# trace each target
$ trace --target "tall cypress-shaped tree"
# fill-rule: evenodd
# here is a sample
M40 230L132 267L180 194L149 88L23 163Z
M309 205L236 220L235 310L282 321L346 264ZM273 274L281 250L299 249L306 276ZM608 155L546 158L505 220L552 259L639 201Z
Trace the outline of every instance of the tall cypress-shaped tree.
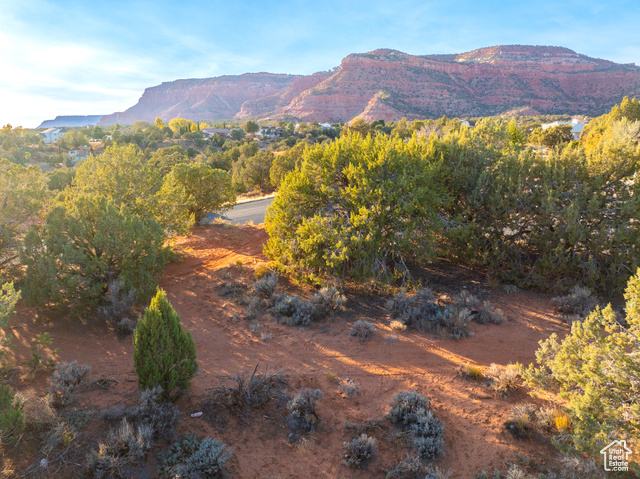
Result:
M158 289L157 293L139 321L134 334L134 365L139 378L140 389L144 390L159 386L163 388L163 394L166 399L175 399L177 391L188 389L191 380L198 368L196 358L195 343L190 333L182 328L178 315L167 299L164 290Z

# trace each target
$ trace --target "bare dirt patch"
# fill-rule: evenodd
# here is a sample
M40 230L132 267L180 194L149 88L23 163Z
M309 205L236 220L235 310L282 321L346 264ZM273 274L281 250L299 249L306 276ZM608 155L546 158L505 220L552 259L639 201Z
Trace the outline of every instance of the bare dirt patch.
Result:
M531 441L515 440L503 426L514 403L524 400L535 402L521 390L502 399L484 385L458 377L456 367L467 362L487 369L490 364L531 363L539 341L556 331L562 335L569 329L555 316L547 295L531 292L504 293L501 289L490 290L482 276L470 271L449 281L436 271L430 272L429 283L438 292L450 294L454 287L482 290L495 306L502 309L512 320L501 326L472 324L473 336L458 342L412 331L392 332L382 298L348 294L347 311L336 318L304 329L280 325L266 313L259 317L260 333L252 332L242 302L219 295L219 285L225 281L250 281L254 270L268 261L262 254L262 244L268 239L262 227L213 225L197 227L191 236L178 241L185 259L169 265L160 284L196 342L200 370L187 393L177 403L185 418L179 425L179 432L214 436L234 448L230 466L237 478L380 477L409 451L399 442L387 441L388 432L374 429L370 434L378 439L380 454L364 472L346 468L340 457L343 442L354 437L343 425L383 417L393 396L400 391L416 390L431 399L434 413L445 422L446 455L435 463L444 469L453 471L453 478L468 478L480 470L505 469L505 461L513 461L516 451L527 455L542 463L556 454L550 446ZM31 337L46 330L54 337L54 347L60 348L59 361L76 361L93 367L87 379L96 387L85 388L78 396L78 404L94 411L121 404L134 405L139 398L131 337L121 339L98 319L88 318L83 326L77 319L47 318L22 305L12 322L18 362L26 358ZM323 389L325 396L318 401L317 412L323 421L318 432L294 446L287 441L286 409L274 405L246 414L232 415L218 424L204 416L191 419L190 414L201 411L211 389L219 385L219 375L235 376L240 370L250 374L258 364L272 371L284 370L293 395L298 387ZM352 324L360 318L376 324L375 336L366 344L348 336ZM34 379L16 375L12 382L17 389L34 388L43 392L47 382L42 374ZM330 373L359 384L362 394L347 399ZM106 434L107 425L99 420L88 429L95 434ZM279 290L309 294L283 281ZM149 459L148 469L153 477L154 459ZM34 452L28 463L38 459Z

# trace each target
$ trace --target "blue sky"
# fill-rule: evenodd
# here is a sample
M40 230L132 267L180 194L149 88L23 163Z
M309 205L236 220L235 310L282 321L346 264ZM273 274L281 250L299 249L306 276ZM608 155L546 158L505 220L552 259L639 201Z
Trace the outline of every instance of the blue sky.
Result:
M70 0L0 0L0 123L33 127L58 115L87 114L106 114L123 110L136 103L144 88L180 78L195 78L260 71L307 74L337 66L346 54L382 48L392 48L413 54L458 53L500 44L523 44L564 46L587 55L623 63L640 63L640 2L540 1L535 2L374 0L268 1L156 1L152 2L124 1L95 2Z

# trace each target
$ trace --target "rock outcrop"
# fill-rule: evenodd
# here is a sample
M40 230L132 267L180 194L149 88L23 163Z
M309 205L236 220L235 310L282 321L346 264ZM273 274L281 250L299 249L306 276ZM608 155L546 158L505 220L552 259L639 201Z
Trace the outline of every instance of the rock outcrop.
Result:
M366 53L348 55L336 69L307 76L259 74L250 74L199 80L179 80L147 89L138 104L124 112L103 117L101 124L130 123L138 119L152 121L157 115L166 120L177 117L199 120L222 118L293 119L304 121L345 122L359 116L368 121L379 119L389 121L401 118L435 118L445 115L452 117L487 116L515 110L539 112L543 114L563 113L597 115L607 111L625 96L640 96L640 67L587 57L566 48L510 45L485 48L461 54L416 56L389 49L381 49Z
M231 118L240 112L242 105L246 102L266 98L290 87L299 76L282 74L257 73L232 76L224 76L206 79L197 79L177 80L146 89L138 103L127 110L102 117L99 125L130 124L137 120L153 122L157 116L166 121L176 118L184 118L192 120L205 120Z
M75 127L94 126L98 124L103 115L91 115L83 116L80 115L76 116L58 116L53 120L44 120L37 128L48 128L71 127Z

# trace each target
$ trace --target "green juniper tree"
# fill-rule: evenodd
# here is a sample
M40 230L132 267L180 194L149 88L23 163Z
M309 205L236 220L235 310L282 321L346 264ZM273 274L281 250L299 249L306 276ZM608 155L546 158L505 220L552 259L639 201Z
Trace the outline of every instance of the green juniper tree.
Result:
M190 334L182 328L178 315L167 299L164 291L159 289L139 321L134 333L134 364L139 380L140 389L145 390L160 386L166 399L175 399L178 392L187 389L191 380L198 368L196 357L195 343Z

